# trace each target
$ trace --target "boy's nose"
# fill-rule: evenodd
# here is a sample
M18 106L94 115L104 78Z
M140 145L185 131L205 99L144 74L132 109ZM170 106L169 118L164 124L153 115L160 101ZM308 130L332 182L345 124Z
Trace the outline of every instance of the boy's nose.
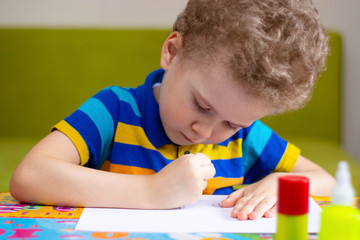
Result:
M195 122L192 124L192 128L197 134L200 139L209 139L211 136L213 132L214 128L215 127L211 125L213 124L205 123Z

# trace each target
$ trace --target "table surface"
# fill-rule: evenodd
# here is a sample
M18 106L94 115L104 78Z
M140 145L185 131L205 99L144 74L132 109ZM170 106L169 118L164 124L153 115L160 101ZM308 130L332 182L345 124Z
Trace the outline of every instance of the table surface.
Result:
M60 239L64 240L77 239L112 239L135 240L166 240L170 239L175 240L227 240L266 239L274 239L273 234L251 234L219 233L171 233L167 234L159 233L138 233L116 232L102 232L80 231L74 231L75 227L84 208L76 208L36 205L26 204L20 203L11 197L10 193L0 193L0 239L18 239L23 240L34 239L38 240L47 239ZM330 197L314 197L314 200L323 208L330 204ZM317 234L309 234L309 239L317 239Z

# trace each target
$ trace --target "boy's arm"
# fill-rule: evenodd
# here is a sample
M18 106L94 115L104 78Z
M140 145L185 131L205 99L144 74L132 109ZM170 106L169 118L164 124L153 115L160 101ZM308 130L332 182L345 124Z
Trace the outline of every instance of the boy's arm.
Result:
M285 175L299 175L308 177L310 180L310 190L309 188L310 195L326 196L330 194L332 188L335 181L333 177L320 167L314 163L302 156L299 156L294 168L291 173L275 172L270 174L259 181L238 190L229 195L227 199L222 202L222 207L234 207L232 213L232 217L242 220L249 219L257 219L263 217L271 217L275 215L275 206L277 199L277 193L278 177Z
M214 168L209 158L202 154L189 154L172 162L161 171L153 175L132 175L113 173L80 166L80 158L75 146L68 137L59 131L54 131L33 147L16 169L10 182L10 192L19 201L44 204L71 206L104 207L139 208L174 208L197 200L206 186L206 179L211 178L215 173Z

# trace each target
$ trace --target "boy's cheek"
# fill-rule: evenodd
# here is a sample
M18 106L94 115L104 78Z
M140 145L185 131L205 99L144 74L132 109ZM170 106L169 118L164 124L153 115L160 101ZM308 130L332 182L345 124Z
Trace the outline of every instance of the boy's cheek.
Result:
M206 144L218 144L228 139L233 135L235 134L235 132L226 130L218 129L216 129L213 135Z

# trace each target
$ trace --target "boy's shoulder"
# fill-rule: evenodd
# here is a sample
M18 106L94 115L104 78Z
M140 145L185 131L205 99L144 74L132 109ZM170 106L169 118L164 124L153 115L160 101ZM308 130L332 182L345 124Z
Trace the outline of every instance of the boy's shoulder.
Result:
M109 97L114 97L118 99L116 100L123 101L133 101L135 100L135 96L134 95L135 91L134 88L117 86L118 85L113 85L108 87L107 87L100 90L95 96L99 95L103 95Z

